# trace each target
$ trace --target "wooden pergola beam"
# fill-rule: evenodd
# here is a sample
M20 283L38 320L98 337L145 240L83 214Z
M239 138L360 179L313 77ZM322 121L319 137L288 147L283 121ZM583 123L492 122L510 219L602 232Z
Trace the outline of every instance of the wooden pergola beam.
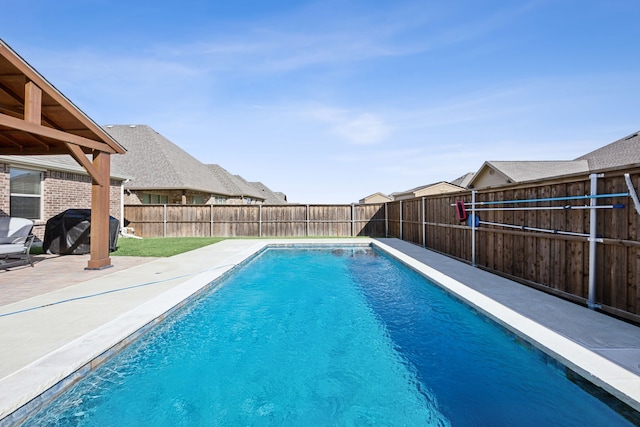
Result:
M1 133L0 134L0 142L11 144L17 147L20 151L24 151L24 147L20 144L9 138L8 138ZM0 151L1 153L1 149Z
M116 152L110 147L107 144L62 131L37 124L32 123L3 114L0 114L0 126L4 126L36 135L75 145L112 154Z
M69 150L71 155L79 164L85 168L93 180L100 186L104 186L105 184L101 172L96 169L92 163L86 156L82 149L76 145L66 143L66 145Z

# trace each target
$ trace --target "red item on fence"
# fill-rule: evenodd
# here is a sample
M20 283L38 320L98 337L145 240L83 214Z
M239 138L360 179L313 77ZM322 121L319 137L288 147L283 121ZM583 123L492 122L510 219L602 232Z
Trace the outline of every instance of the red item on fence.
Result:
M467 215L464 201L457 201L455 205L456 205L456 210L457 216L459 221L464 221L467 219Z

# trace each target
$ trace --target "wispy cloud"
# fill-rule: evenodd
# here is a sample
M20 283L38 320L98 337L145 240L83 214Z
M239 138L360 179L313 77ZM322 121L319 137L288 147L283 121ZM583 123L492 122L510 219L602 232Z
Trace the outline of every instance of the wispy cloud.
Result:
M210 68L219 70L232 69L242 73L283 73L305 69L315 66L325 66L343 63L352 63L364 60L413 54L421 51L422 47L399 44L381 38L371 32L346 31L327 34L310 31L302 32L293 32L276 29L249 32L239 38L228 40L223 38L187 45L173 45L157 47L159 52L178 58L189 58Z
M441 25L439 21L450 22L456 9L443 9L418 3L405 3L386 8L382 7L361 9L345 14L348 18L340 19L333 10L319 10L318 6L303 9L278 20L243 23L246 27L237 28L229 34L220 32L193 43L178 44L172 43L156 45L157 52L168 55L194 58L215 68L236 67L240 64L248 65L241 72L278 73L289 72L316 66L327 66L419 54L477 40L501 27L516 15L523 13L528 7L500 9L491 15L482 17L468 16L458 21L456 25ZM327 8L337 6L329 4Z
M378 143L386 139L391 134L391 127L386 124L384 120L372 113L362 112L355 112L345 109L322 107L307 110L304 114L312 119L328 125L330 132L340 137L344 140L352 144L359 145L369 145Z

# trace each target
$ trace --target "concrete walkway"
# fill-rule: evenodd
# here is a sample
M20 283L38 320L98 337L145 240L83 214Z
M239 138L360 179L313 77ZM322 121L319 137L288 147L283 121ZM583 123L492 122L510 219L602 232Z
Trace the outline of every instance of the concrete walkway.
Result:
M509 329L519 330L540 348L557 358L573 370L588 378L634 408L640 409L640 329L620 321L548 295L397 239L358 239L226 240L210 246L169 258L124 260L113 256L114 268L97 271L84 271L84 265L71 267L62 256L49 275L40 279L26 280L23 275L34 274L37 267L0 273L0 291L9 286L33 287L32 294L17 300L15 296L7 299L0 306L0 424L10 424L23 418L39 401L56 395L63 385L61 381L72 382L107 356L137 336L142 326L151 325L183 301L269 244L375 244L398 257ZM129 268L123 268L128 261L133 265Z

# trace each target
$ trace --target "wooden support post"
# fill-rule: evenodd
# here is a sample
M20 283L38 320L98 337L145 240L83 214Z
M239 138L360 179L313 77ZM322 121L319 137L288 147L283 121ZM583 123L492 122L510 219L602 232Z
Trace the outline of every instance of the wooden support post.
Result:
M112 266L109 254L109 218L110 196L110 157L109 153L94 151L93 160L93 166L99 175L103 185L93 178L92 183L91 233L90 250L90 259L88 262L87 269L94 270L107 268Z
M389 237L388 224L388 203L386 202L384 203L385 211L385 237Z
M351 207L351 237L355 237L355 206L352 202Z
M39 125L41 124L42 100L42 90L34 83L30 81L25 84L25 96L24 119L27 122Z
M422 200L422 239L423 247L427 248L426 247L426 214L425 210L426 206L425 202L425 198L423 195Z
M399 205L399 238L400 240L404 240L403 237L403 215L402 204L402 200L400 200Z

